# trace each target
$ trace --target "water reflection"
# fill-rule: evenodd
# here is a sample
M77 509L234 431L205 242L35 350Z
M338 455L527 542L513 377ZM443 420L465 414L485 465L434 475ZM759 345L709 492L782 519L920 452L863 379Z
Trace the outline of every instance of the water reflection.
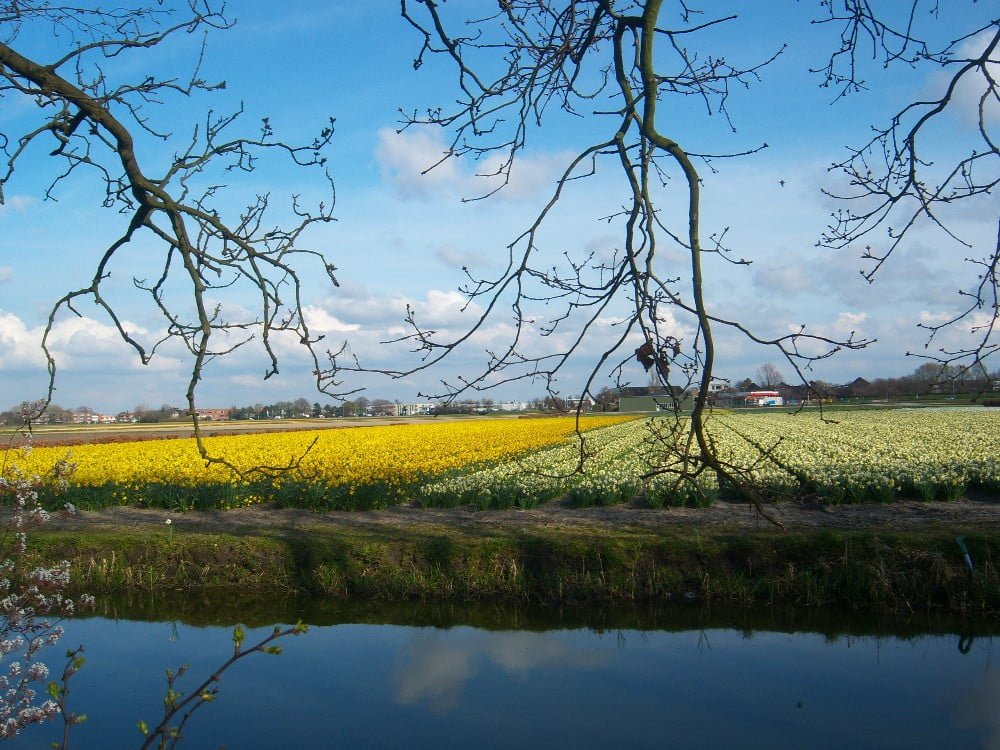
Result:
M757 631L798 632L818 633L832 640L862 635L890 635L903 638L920 635L961 633L963 640L1000 634L1000 623L994 618L971 619L923 613L904 615L874 614L827 608L759 607L733 607L722 605L693 606L665 603L621 604L583 607L561 606L528 606L520 602L498 603L476 603L274 598L261 599L253 595L195 596L169 591L161 594L99 600L95 615L104 618L164 622L172 620L192 626L227 626L238 622L251 627L293 622L298 618L311 625L333 625L347 623L446 628L466 626L487 630L516 630L537 631L585 628L599 633L620 630L684 631L723 628L739 630L751 637Z
M541 637L531 632L497 632L460 629L448 632L417 630L401 653L393 675L395 698L401 705L423 703L433 710L445 712L459 704L463 688L480 670L480 664L493 665L509 677L525 681L533 670L552 669L593 670L606 662L606 655L597 651L581 650L562 640Z
M224 678L218 701L193 719L182 748L376 748L507 747L586 748L738 747L742 750L757 748L969 748L1000 750L1000 670L993 668L994 640L1000 629L996 621L975 623L923 618L903 620L866 619L841 613L707 610L689 607L585 610L299 602L287 602L283 610L263 601L250 610L258 622L291 622L301 616L313 626L307 636L287 640L281 657L255 657ZM232 610L214 612L197 603L168 611L105 601L103 613L117 615L69 622L66 643L86 643L88 662L72 695L90 719L74 737L74 748L136 747L135 720L153 718L162 704L162 669L190 663L192 680L210 673L231 648ZM25 736L22 747L44 747L51 735Z
M959 689L951 713L956 725L961 728L981 732L983 736L982 747L994 750L1000 750L1000 672L987 668L983 673L973 677L969 684Z

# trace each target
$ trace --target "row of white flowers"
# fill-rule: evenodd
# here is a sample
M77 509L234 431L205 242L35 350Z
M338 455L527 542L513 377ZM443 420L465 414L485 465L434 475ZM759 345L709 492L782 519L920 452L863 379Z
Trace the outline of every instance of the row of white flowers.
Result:
M909 410L842 412L834 414L835 423L826 423L800 415L746 415L738 420L728 417L718 420L756 441L775 440L775 435L783 436L775 451L776 458L808 489L834 501L890 500L899 495L931 499L954 499L970 488L1000 491L1000 410L977 410Z
M908 410L839 412L825 415L834 421L824 421L814 414L749 414L727 413L714 415L707 425L724 461L748 470L756 482L774 492L815 494L831 502L888 501L900 496L928 499L954 499L973 487L1000 492L1000 410ZM718 492L714 476L702 474L695 485L676 483L675 474L654 472L679 460L670 448L669 421L654 419L625 423L586 434L582 441L552 448L468 474L457 474L422 487L421 496L426 505L474 504L483 507L527 507L564 495L583 505L617 503L641 496L651 505L702 503Z

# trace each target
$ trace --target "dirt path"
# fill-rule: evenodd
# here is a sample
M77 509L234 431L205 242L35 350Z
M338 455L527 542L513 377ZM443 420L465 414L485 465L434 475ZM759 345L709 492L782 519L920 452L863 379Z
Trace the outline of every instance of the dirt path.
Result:
M30 436L20 430L0 429L0 447L19 446L29 443L40 446L70 446L86 444L132 442L151 440L191 438L195 435L190 421L183 420L173 423L98 425L45 425L36 427ZM208 437L296 431L338 429L486 419L521 418L518 414L487 417L464 415L346 418L326 418L267 420L205 421L201 423L202 435Z
M71 518L53 518L50 528L84 528L92 530L122 528L162 530L169 517L175 533L184 531L238 533L257 529L298 530L317 527L368 530L401 535L447 529L473 534L515 530L552 529L597 533L611 529L643 531L682 527L713 529L766 529L774 528L746 505L718 502L705 509L674 508L655 510L624 506L580 509L554 502L533 510L476 511L469 509L427 509L407 506L378 511L317 513L299 509L279 509L266 505L223 511L177 513L162 510L127 507L81 512ZM1000 498L990 497L944 502L900 501L889 505L871 504L830 506L816 503L780 503L772 507L773 514L789 531L822 528L842 530L855 529L914 530L924 528L943 528L1000 534Z

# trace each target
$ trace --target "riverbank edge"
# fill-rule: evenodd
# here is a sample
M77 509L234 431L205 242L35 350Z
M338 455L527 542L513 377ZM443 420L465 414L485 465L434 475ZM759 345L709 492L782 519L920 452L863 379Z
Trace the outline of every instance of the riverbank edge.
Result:
M174 532L170 529L37 530L30 535L29 554L38 563L71 560L73 590L105 595L186 591L208 593L303 594L331 599L458 601L518 600L549 604L582 604L606 601L715 601L900 612L947 611L979 615L1000 612L1000 534L953 527L924 528L917 530L740 530L681 528L584 531L563 528L473 530L426 527L402 533L314 526L291 529L245 529L237 533ZM957 540L962 535L974 566L971 572Z

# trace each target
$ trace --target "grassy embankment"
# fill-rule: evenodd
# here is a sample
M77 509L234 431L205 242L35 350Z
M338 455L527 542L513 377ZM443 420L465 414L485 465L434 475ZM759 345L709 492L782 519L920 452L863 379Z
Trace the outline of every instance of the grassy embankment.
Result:
M501 527L487 532L428 527L406 534L353 529L259 530L241 535L188 533L169 535L161 529L102 531L44 530L33 533L29 547L39 560L73 559L73 584L83 591L112 594L186 590L214 594L303 592L325 598L361 597L388 600L416 599L464 601L496 599L562 603L701 599L735 603L772 603L811 607L829 605L872 610L919 611L938 609L980 614L1000 611L1000 537L995 533L967 533L967 545L976 567L969 575L953 529L909 531L734 531L669 528L653 532L624 530L599 535L555 529L505 530Z
M74 581L85 591L104 592L191 590L303 591L317 596L452 600L505 599L557 602L702 599L900 610L948 609L975 612L1000 612L1000 576L995 565L1000 548L997 525L929 526L904 532L872 527L864 531L736 531L697 523L640 530L609 525L600 533L574 527L520 527L493 522L478 529L419 521L389 529L353 524L292 529L273 526L265 514L258 527L240 535L169 533L162 524L138 529L41 531L32 536L32 549L47 560L69 558L75 561ZM783 444L798 487L823 498L824 487L840 494L827 502L887 500L902 490L928 489L928 499L958 497L969 489L997 493L995 427L991 416L948 421L948 414L929 412L927 417L850 418ZM391 480L397 496L413 497L415 483L494 460L503 470L464 474L459 487L443 486L444 496L460 506L493 507L492 498L517 496L520 508L528 494L516 483L526 470L509 459L560 437L558 423L539 420L517 425L517 429L471 437L486 424L371 431L331 431L309 456L316 462L305 483L323 503L305 502L297 506L326 511L342 494L388 496L382 485ZM133 456L135 447L74 449L80 492L102 492L115 502L178 510L202 506L194 501L154 503L153 488L196 475L177 441L158 441ZM593 480L587 491L617 497L614 484L627 469L633 453L591 460ZM234 441L229 455L249 456L252 446L267 450L257 464L268 465L270 455L301 455L301 450L276 448L295 435ZM579 486L532 489L540 502L563 495L572 500ZM509 447L504 456L472 455L455 462L460 449ZM965 533L975 567L970 576L955 537ZM558 455L541 452L543 474L558 474ZM794 426L787 414L770 426L784 436ZM514 444L536 430L553 432L546 438ZM750 414L739 426L743 434L762 420ZM602 433L606 438L638 428L626 425ZM198 480L198 496L219 485ZM120 488L110 470L126 471ZM37 448L29 458L36 461L45 451ZM977 423L981 439L969 440ZM205 507L233 507L223 501Z

